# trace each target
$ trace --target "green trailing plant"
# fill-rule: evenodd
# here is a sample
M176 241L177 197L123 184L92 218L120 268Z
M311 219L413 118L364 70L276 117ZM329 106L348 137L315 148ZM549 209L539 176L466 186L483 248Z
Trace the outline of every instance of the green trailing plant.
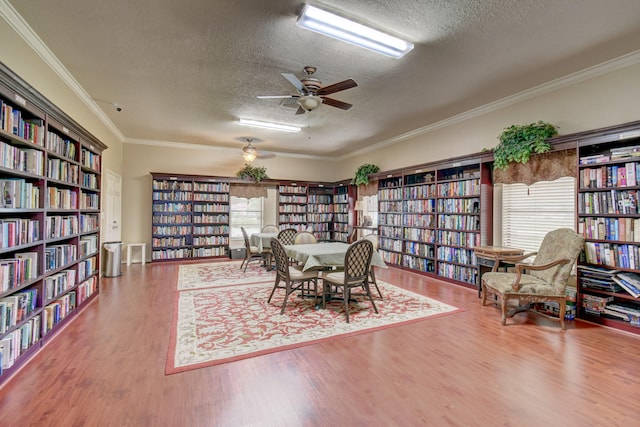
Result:
M370 174L377 173L380 169L379 167L373 164L367 163L359 166L355 173L355 177L352 179L351 184L360 185L365 185L369 183L368 175Z
M538 122L525 125L513 125L504 129L498 138L500 142L494 149L494 169L506 169L511 162L523 163L527 163L532 153L538 154L547 152L551 150L551 145L545 140L557 134L557 127L551 124L539 120Z
M245 166L237 172L236 176L242 179L248 179L246 178L252 179L258 182L269 178L266 172L266 168L264 167L253 166L249 164L245 164Z

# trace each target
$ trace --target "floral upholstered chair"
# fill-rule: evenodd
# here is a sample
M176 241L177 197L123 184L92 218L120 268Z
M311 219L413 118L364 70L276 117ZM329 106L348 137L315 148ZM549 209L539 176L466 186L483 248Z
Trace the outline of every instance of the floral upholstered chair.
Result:
M482 279L482 305L486 304L488 293L496 296L500 302L502 313L502 324L506 325L506 318L520 311L524 303L557 302L559 306L559 319L562 330L566 328L564 320L566 308L566 286L573 267L584 245L584 237L567 228L562 228L547 233L538 251L520 256L506 256L501 259L515 264L515 272L498 272L494 271L483 274ZM519 307L508 312L507 307L508 300L519 300ZM534 261L530 264L520 263L525 259L536 254Z

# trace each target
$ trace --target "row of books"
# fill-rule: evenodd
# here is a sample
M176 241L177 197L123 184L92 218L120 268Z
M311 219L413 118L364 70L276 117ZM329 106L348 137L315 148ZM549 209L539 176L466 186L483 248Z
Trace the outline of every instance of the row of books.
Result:
M81 152L81 162L82 166L90 168L97 171L101 171L101 155L92 152L83 148Z
M72 264L77 258L77 249L76 245L66 244L50 246L45 248L45 261L44 265L46 271L51 271Z
M578 223L578 233L589 239L612 240L618 241L635 242L640 242L640 218L623 217L619 218L604 217L580 217Z
M633 245L597 242L585 242L585 257L587 262L591 264L598 264L615 267L630 269L635 269L640 268L640 249L638 245Z
M633 162L629 162L619 166L603 166L596 168L588 168L582 169L579 173L579 180L580 188L593 188L616 187L632 187L637 185L637 177L640 177L640 163Z
M323 204L327 205L332 203L332 196L330 195L321 195L309 194L308 197L308 202L311 204Z
M473 250L461 248L438 246L436 254L438 260L443 261L461 264L472 265L476 266L476 258L475 253Z
M74 216L47 216L45 219L45 238L59 238L73 235L78 233L79 225L78 217Z
M56 154L67 158L73 161L76 161L76 146L77 142L71 140L67 137L63 137L52 131L47 132L46 148Z
M229 202L229 195L225 193L196 193L193 198L194 202Z
M41 150L13 146L3 141L0 141L0 166L10 169L34 174L42 176L44 175L44 154Z
M44 122L42 119L22 116L22 111L5 102L4 100L0 99L0 128L6 132L27 140L42 147L44 143Z
M610 190L612 191L590 192L582 192L578 193L578 209L581 214L635 214L640 213L639 191L633 190Z
M309 213L326 214L330 215L333 211L333 205L329 204L313 204L311 203L307 205L307 210Z
M403 200L403 188L388 188L384 189L378 190L378 201L391 200Z
M7 248L35 242L40 240L40 232L39 234L40 221L27 218L2 218L0 221L0 248Z
M76 271L72 269L68 269L52 275L44 279L45 300L49 301L64 293L66 291L72 288L76 285Z
M96 231L100 226L100 219L99 214L80 214L80 232L87 232Z
M40 316L35 316L15 330L0 339L0 375L2 375L3 371L12 367L23 352L39 341L41 336L41 320Z
M429 272L433 273L435 269L435 264L433 260L425 258L406 255L402 256L402 266L416 270L424 272Z
M152 186L154 190L162 190L185 191L193 191L193 186L192 182L173 181L173 180L162 181L154 180Z
M194 191L205 192L224 193L228 193L230 188L230 184L225 182L211 183L204 183L194 182Z
M0 334L4 333L30 316L32 312L36 309L37 297L37 289L33 288L29 289L25 289L0 299Z
M472 215L453 215L449 214L447 215L439 215L437 220L438 228L454 229L463 230L480 230L480 217Z
M99 209L100 198L98 194L90 193L86 193L82 192L80 200L80 205L81 209Z
M306 194L307 192L307 187L305 186L281 186L283 185L279 186L279 193L300 194Z
M405 199L428 198L434 198L436 195L436 187L434 183L429 185L423 185L419 186L405 187L403 193Z
M470 196L480 194L480 183L479 179L472 179L469 180L437 184L437 193L439 197L447 197Z
M70 314L76 307L76 291L71 291L46 306L43 311L43 322L45 333L53 329L56 325Z
M48 209L77 209L78 205L78 195L76 191L69 189L60 188L54 187L48 187Z
M10 209L40 209L40 188L35 184L20 178L6 178L4 179L0 179L0 193L2 196L0 207Z
M411 213L434 213L436 210L436 203L435 199L424 199L422 200L406 200L404 203L404 211Z
M607 291L610 292L620 292L624 291L635 298L640 298L640 275L632 272L621 271L616 269L608 269L583 265L579 265L578 270L580 274L580 283L582 287Z
M152 201L191 201L194 195L190 192L180 192L182 191L174 192L164 192L154 191L152 195Z
M82 178L82 185L90 189L96 189L96 191L99 187L99 179L97 175L96 174L88 173L83 173Z
M60 159L51 159L51 158L47 160L47 178L53 179L71 184L78 184L79 180L79 166Z
M461 266L459 265L447 264L440 262L437 269L438 271L438 275L456 280L468 283L476 285L477 281L477 269L475 268Z
M633 145L635 146L615 147L605 152L587 156L580 157L579 164L594 164L607 162L617 160L640 157L640 145Z
M391 251L400 252L402 252L402 241L396 239L385 237L384 236L379 238L379 244L380 248Z
M34 279L38 277L38 252L22 252L14 254L14 258L9 258L0 260L0 292L3 293L19 286L26 281Z

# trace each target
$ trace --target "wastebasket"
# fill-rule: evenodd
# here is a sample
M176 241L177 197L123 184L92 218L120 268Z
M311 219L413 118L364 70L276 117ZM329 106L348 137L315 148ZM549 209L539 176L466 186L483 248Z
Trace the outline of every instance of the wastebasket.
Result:
M121 275L121 267L122 245L122 241L112 242L104 242L102 248L101 265L102 263L102 275L105 277L116 277Z

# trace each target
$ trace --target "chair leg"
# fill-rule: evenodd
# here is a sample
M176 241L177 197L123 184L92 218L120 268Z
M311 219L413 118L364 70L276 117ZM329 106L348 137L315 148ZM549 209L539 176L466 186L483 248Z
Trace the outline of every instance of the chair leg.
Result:
M281 315L284 314L285 309L289 294L292 292L291 289L291 284L287 282L285 290L285 295L283 303L281 309Z
M373 307L375 313L378 314L378 311L372 296L369 284L367 283L365 283L365 289L368 296ZM377 285L376 286L377 288ZM379 290L378 291L379 293Z
M380 299L383 299L382 295L377 283L375 276L374 268L372 267L371 266L370 272L371 282L374 284L377 291L379 295Z
M502 295L501 298L501 312L502 318L501 322L503 326L506 325L507 311L507 301L504 295Z
M274 286L271 292L267 302L269 303L271 300L273 296L275 291L277 288L280 281L280 278L277 276L275 280Z
M487 288L484 282L482 280L481 285L481 292L482 294L481 305L484 306L486 305L487 292L488 292Z
M346 318L346 322L350 324L349 313L349 306L350 290L349 286L343 286L343 294L345 310Z
M559 317L560 325L562 330L566 330L565 320L566 306L566 300L562 300L564 301L559 301Z

